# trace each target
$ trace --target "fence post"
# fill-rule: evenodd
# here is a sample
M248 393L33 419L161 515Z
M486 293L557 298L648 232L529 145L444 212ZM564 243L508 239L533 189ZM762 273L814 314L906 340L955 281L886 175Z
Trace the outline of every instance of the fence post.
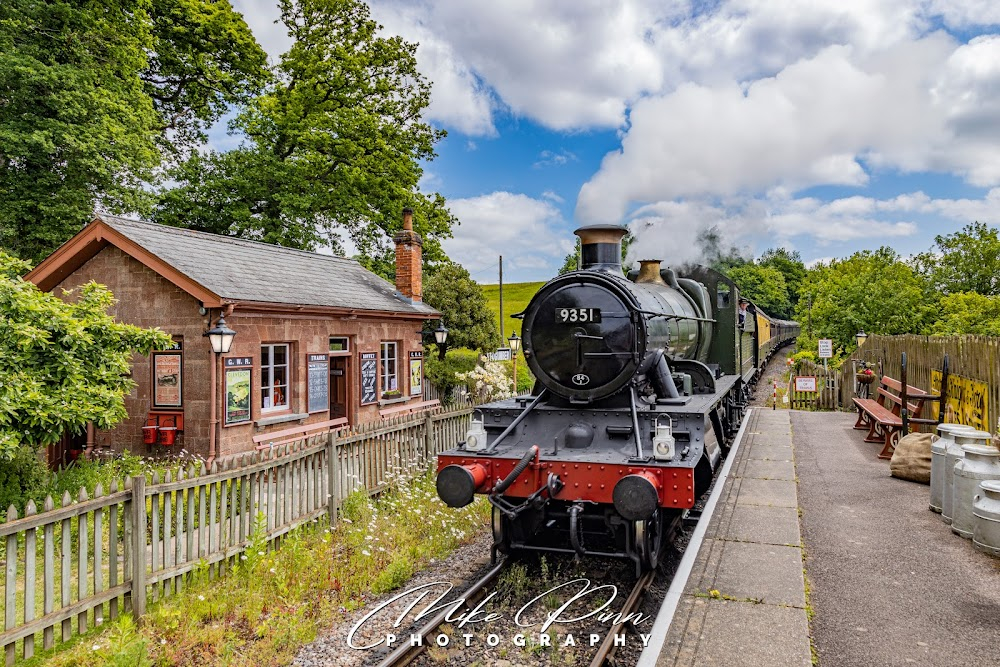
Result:
M433 445L433 418L429 413L425 419L424 430L424 453L423 462L425 463L430 460L431 454L435 451Z
M147 518L145 498L145 476L133 476L132 481L132 498L131 507L132 519L131 552L132 578L131 585L132 615L137 619L145 614L146 608L146 530Z
M327 482L328 496L327 501L328 505L329 523L331 528L336 526L338 521L339 497L339 480L340 476L339 463L339 454L337 450L336 435L330 431L326 448L328 484Z

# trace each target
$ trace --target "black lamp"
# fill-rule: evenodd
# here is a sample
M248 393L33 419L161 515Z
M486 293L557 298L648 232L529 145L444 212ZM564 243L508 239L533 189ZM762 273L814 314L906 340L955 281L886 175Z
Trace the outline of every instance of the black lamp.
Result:
M218 354L226 354L230 351L236 332L227 326L224 315L220 314L217 324L203 335L209 338L213 351Z
M519 350L522 339L514 331L508 340L512 355L516 357Z
M856 335L856 341L859 348L863 345L866 340L868 336L862 328Z
M446 346L448 335L448 329L443 325L443 320L439 320L439 325L434 331L435 341L438 347L439 353L439 359L443 360L445 358Z

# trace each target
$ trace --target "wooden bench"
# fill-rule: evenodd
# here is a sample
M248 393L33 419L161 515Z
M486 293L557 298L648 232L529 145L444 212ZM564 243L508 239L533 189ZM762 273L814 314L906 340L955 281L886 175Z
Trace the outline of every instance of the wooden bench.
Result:
M919 420L925 404L938 398L916 387L904 385L899 381L887 376L882 377L876 399L856 398L852 399L858 411L858 417L854 429L869 430L864 441L883 444L883 448L878 458L890 459L896 445L903 434L904 420L901 414L901 408L905 397L908 408L908 421Z
M337 429L348 424L348 420L344 417L325 421L302 425L277 431L268 432L253 436L252 440L255 444L255 449L259 451L296 441L311 436Z
M402 404L389 406L379 410L380 417L384 418L395 415L403 415L426 410L430 410L441 406L439 399L425 401L409 402Z

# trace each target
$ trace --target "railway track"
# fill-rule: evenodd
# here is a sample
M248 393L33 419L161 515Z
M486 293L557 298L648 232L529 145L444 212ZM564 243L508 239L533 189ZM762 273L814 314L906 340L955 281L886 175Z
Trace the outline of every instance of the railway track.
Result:
M429 638L434 635L445 621L449 609L445 609L434 616L418 630L412 634L419 634L423 640L420 645L403 644L378 663L378 667L400 667L411 664L418 656L422 654L430 643ZM467 589L464 595L467 607L471 609L482 597L490 585L496 582L506 565L506 560L501 560L484 575Z

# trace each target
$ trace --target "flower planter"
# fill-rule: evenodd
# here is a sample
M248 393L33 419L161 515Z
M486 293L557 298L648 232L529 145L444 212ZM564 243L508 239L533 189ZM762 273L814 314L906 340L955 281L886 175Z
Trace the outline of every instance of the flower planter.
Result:
M873 383L875 379L875 374L870 374L859 373L855 375L858 383L867 385Z

